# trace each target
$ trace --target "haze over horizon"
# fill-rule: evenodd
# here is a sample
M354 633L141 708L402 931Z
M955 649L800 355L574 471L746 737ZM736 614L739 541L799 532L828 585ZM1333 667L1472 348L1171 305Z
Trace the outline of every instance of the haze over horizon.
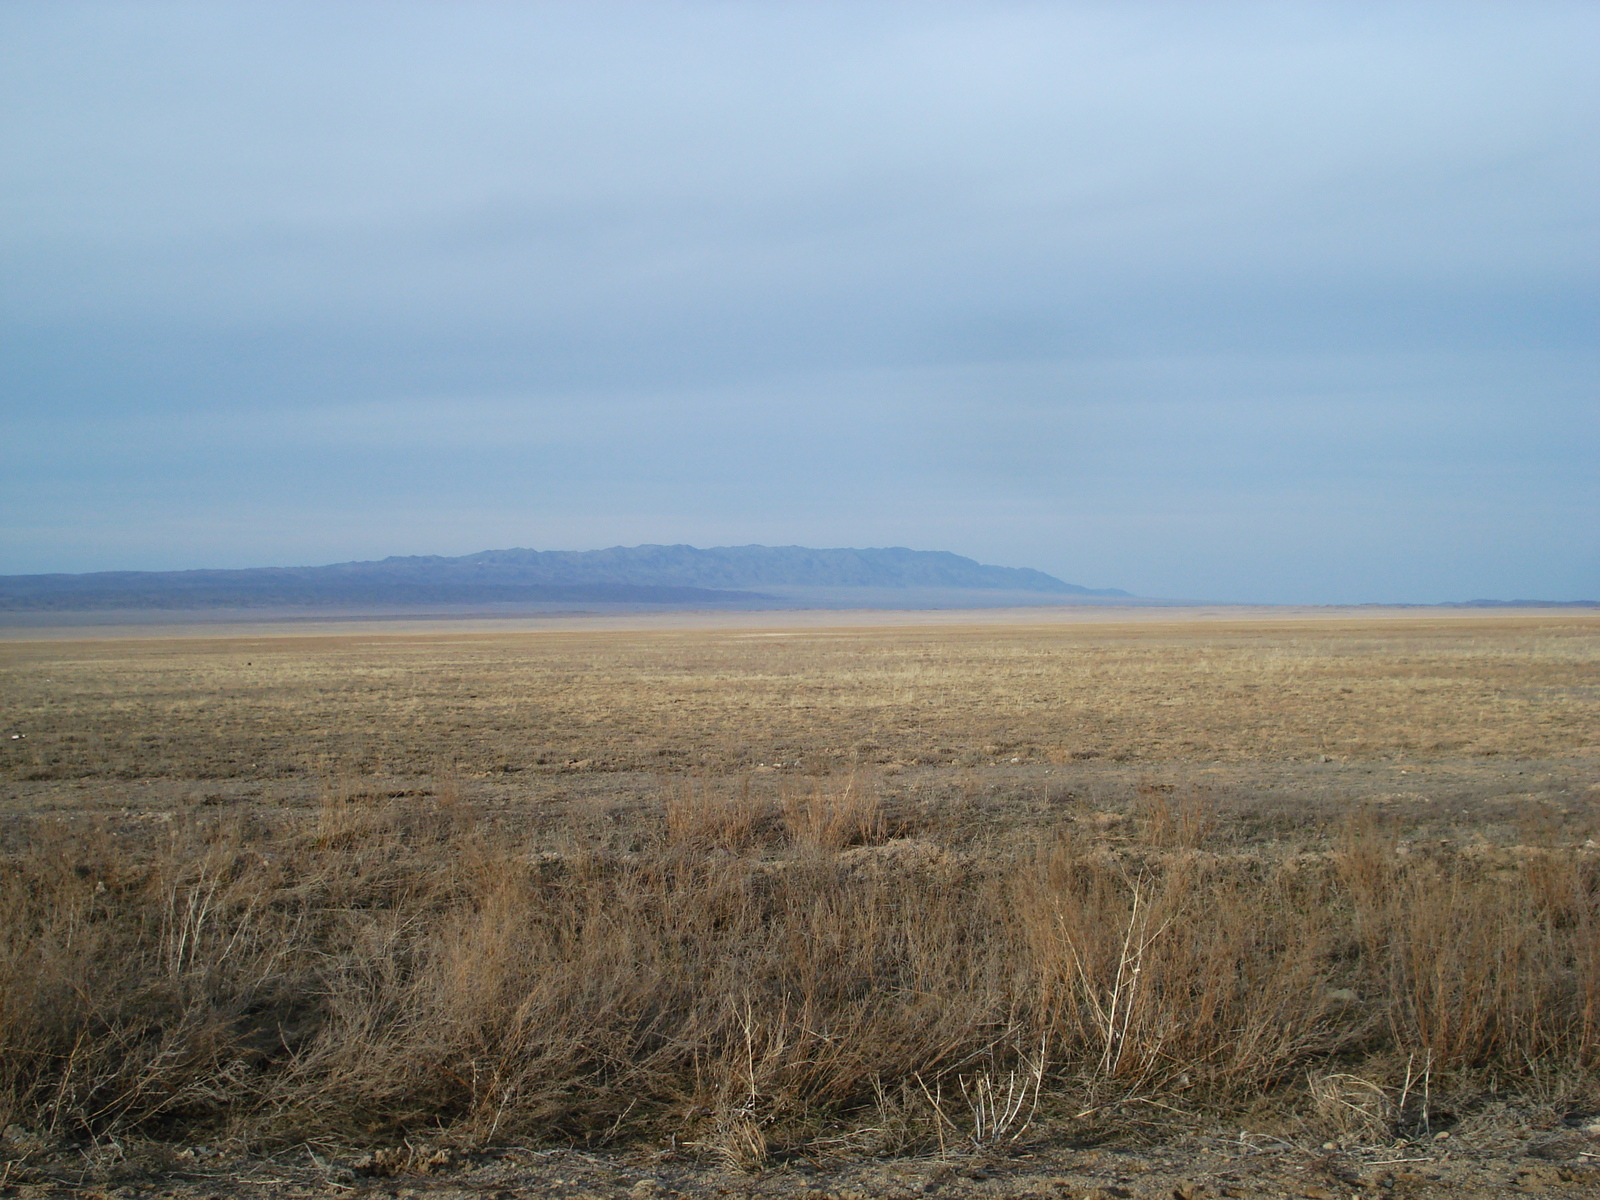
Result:
M604 3L16 3L0 8L0 418L0 574L302 565L515 547L576 550L649 544L926 548L1152 597L1294 604L1600 598L1600 365L1596 355L1600 9L1587 3Z

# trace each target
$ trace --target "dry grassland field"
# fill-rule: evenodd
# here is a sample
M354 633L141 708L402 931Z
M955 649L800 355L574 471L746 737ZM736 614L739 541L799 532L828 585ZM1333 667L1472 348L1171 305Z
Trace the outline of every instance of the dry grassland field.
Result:
M7 633L0 641L0 1195L305 1196L1466 1196L1600 1193L1600 620L1593 610L1198 614L1098 613L715 619L522 622Z

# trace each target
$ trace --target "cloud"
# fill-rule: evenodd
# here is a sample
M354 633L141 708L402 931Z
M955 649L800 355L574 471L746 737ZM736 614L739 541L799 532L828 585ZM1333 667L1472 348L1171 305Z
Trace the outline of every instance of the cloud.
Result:
M12 508L18 518L0 549L11 569L271 561L260 556L479 550L528 527L553 545L608 540L903 541L1038 566L1077 580L1179 595L1436 599L1470 583L1492 593L1600 591L1595 538L1545 536L1593 511L1595 266L1596 11L1589 5L707 4L10 5L0 17L0 148L10 181L0 218ZM1314 568L1296 556L1288 511L1315 525L1324 556ZM1454 514L1475 513L1483 544L1445 536ZM118 523L136 510L145 534L131 543ZM1432 540L1460 558L1416 554Z

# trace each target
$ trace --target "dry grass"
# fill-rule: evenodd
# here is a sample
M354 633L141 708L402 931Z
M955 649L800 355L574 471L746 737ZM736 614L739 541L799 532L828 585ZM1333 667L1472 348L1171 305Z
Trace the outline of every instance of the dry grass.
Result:
M1335 1138L1428 1129L1445 1095L1489 1086L1593 1096L1600 1049L1600 879L1594 788L1578 776L1600 738L1597 621L1564 615L1429 622L812 631L778 638L714 632L20 644L3 646L7 802L0 846L0 1119L52 1134L384 1139L425 1129L455 1139L672 1137L746 1166L792 1149L996 1148L1030 1128L1081 1131L1129 1099L1214 1115L1267 1102ZM1373 791L1371 808L1334 812L1290 796L1219 796L1217 764L1279 764L1328 759L1327 796ZM1581 765L1541 791L1508 759L1537 754ZM1482 806L1461 788L1489 763L1501 774ZM1399 777L1421 762L1432 776L1396 800Z
M374 1137L427 1128L475 1144L514 1135L602 1139L668 1133L746 1164L816 1141L989 1144L1033 1117L1053 1121L1091 1096L1135 1096L1224 1109L1310 1085L1305 1106L1335 1132L1390 1130L1402 1117L1403 1064L1427 1062L1431 1080L1493 1072L1502 1087L1536 1070L1590 1079L1600 1048L1600 875L1594 856L1550 851L1512 864L1404 854L1378 830L1354 823L1335 855L1278 862L1142 841L1118 850L1070 822L1025 853L958 854L926 838L887 841L860 784L801 792L778 810L750 794L672 791L653 841L640 854L553 853L477 827L464 807L369 801L332 788L320 818L288 832L261 832L234 818L188 819L135 846L90 830L42 826L0 884L0 1119L60 1133L225 1131L245 1138Z
M1578 613L1544 617L1295 624L1005 627L804 631L777 637L736 632L578 633L148 642L0 644L0 679L9 724L26 739L0 738L0 778L317 778L332 771L415 776L445 761L467 776L577 770L750 770L762 765L791 773L834 772L859 762L949 765L1112 759L1152 763L1283 759L1547 755L1600 745L1600 618Z

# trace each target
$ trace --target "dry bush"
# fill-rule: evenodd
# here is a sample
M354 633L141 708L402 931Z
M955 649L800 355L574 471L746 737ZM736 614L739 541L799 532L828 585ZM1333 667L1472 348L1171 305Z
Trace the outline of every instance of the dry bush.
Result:
M1150 846L1166 849L1195 849L1202 845L1214 828L1215 822L1207 794L1200 789L1191 788L1179 793L1175 786L1145 782L1138 785L1135 809L1143 838Z
M663 793L663 803L667 844L680 848L720 849L732 852L744 850L767 839L775 820L774 807L767 798L753 795L748 776L734 788L725 781L703 778L686 777L668 781Z
M1181 855L1135 872L1111 857L1078 854L1070 847L1057 847L1020 880L1018 909L1036 974L1040 1012L1056 1044L1103 1076L1130 1080L1137 1086L1199 1085L1227 1090L1269 1087L1309 1056L1333 1052L1350 1033L1329 1026L1326 999L1332 927L1324 881L1292 877L1263 880L1212 859Z
M901 1147L950 1137L988 1145L1022 1128L1039 1096L1095 1087L1229 1106L1306 1079L1324 1119L1367 1130L1364 1101L1340 1085L1345 1055L1524 1078L1530 1070L1591 1069L1595 1061L1597 877L1592 860L1546 854L1506 869L1404 856L1377 831L1354 829L1333 861L1280 870L1255 858L1135 846L1120 853L1067 834L1030 853L926 857L883 853L868 872L852 844L878 836L882 821L871 787L793 795L783 814L789 838L760 836L741 793L683 795L663 841L639 853L535 851L514 832L488 830L457 805L359 797L342 788L303 828L276 831L223 820L181 819L142 844L102 831L40 825L0 879L0 1119L59 1132L226 1130L264 1138L365 1137L427 1127L478 1143L513 1136L622 1137L669 1132L743 1166L832 1130L871 1127ZM1373 1086L1398 1096L1402 1081L1374 1077Z
M476 873L466 894L439 913L422 936L396 919L362 919L359 938L343 938L322 1036L293 1062L281 1092L298 1127L447 1120L479 1138L555 1130L587 1134L664 1120L735 1155L789 1123L865 1101L870 1078L943 1070L960 1061L991 1022L1000 975L996 939L980 926L992 915L954 894L846 878L829 862L795 862L778 871L754 872L750 862L667 853L627 864L584 855L533 870L508 860Z
M1427 1054L1434 1063L1477 1067L1554 1058L1585 1066L1594 1061L1600 1014L1600 869L1592 858L1546 854L1527 856L1514 866L1487 867L1456 859L1436 860L1389 845L1381 833L1366 825L1348 834L1336 862L1352 904L1351 929L1360 944L1364 993L1380 998L1393 1043L1403 1051Z
M0 1105L50 1131L146 1125L165 1119L188 1119L229 1108L262 1063L283 1060L302 1001L294 964L305 914L278 862L241 844L236 827L222 826L174 840L154 862L130 861L102 839L81 839L65 831L45 834L33 855L6 870L0 888L0 913L6 933L0 967L0 1059L5 1089Z
M789 793L784 802L784 822L793 843L799 849L814 853L831 853L855 845L868 845L883 841L886 833L886 821L880 796L860 774L851 774L842 788L832 782L815 784L806 790Z

